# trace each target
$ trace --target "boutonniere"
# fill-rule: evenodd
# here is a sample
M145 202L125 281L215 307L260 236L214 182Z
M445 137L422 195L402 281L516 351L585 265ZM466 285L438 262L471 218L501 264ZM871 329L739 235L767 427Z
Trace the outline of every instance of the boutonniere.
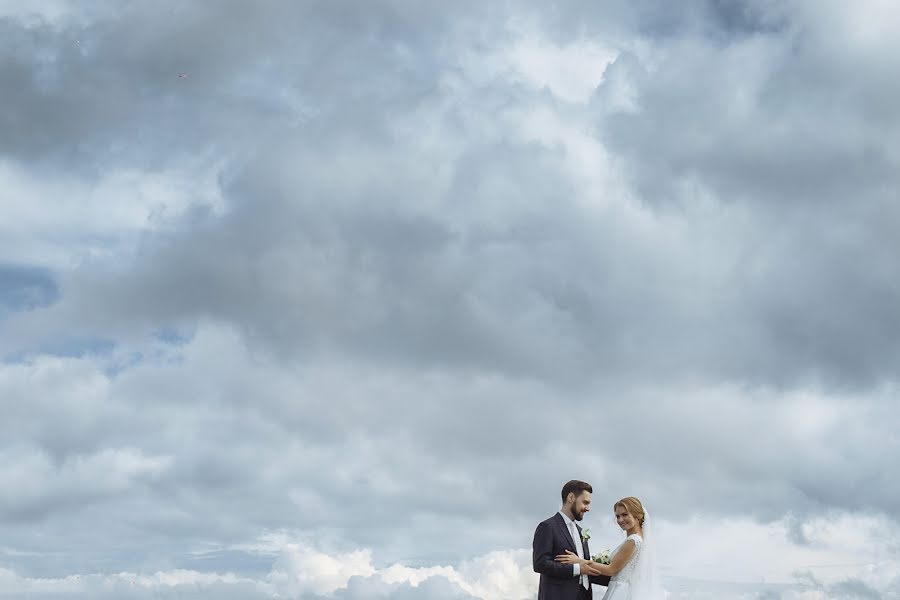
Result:
M587 541L591 538L589 529L583 529L581 532L581 538L583 541Z

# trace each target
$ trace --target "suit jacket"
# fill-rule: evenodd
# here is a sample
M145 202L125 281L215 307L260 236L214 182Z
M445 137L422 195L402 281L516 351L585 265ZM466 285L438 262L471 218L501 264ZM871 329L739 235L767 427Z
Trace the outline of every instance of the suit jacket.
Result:
M564 554L566 550L577 552L572 539L561 514L558 513L536 526L533 542L533 568L540 576L538 600L579 600L581 596L581 578L574 577L574 565L556 562L555 556ZM607 586L609 582L609 577L590 576L591 583ZM587 542L581 540L583 556L590 557ZM579 536L581 536L581 527L576 524Z

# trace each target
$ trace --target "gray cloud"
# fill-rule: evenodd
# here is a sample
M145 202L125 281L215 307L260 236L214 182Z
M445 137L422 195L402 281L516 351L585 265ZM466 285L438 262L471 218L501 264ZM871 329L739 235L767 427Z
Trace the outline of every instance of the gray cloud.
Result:
M436 10L415 2L368 3L225 3L211 7L135 2L116 10L35 22L5 16L2 28L0 156L35 178L99 185L110 172L128 169L167 181L174 169L198 170L185 189L171 183L185 210L174 215L148 209L146 223L110 242L75 243L93 224L74 220L62 235L22 219L22 239L46 240L79 254L55 271L36 261L0 267L0 394L4 399L0 527L19 556L4 563L27 575L188 568L207 549L210 564L266 572L267 561L225 552L266 532L290 530L337 554L357 544L406 561L453 563L491 548L527 548L534 523L554 508L560 482L580 476L596 483L599 516L617 496L638 493L662 518L680 522L699 516L791 522L797 547L816 546L804 527L815 517L844 511L896 519L900 489L883 467L899 454L894 396L898 347L896 240L897 105L891 40L862 40L833 5L692 2L676 11L657 2L537 5L519 12L467 3ZM585 104L559 95L536 64L510 59L515 47L537 40L546 45L597 42L617 52ZM423 589L365 586L354 580L342 597L408 597ZM463 597L439 578L427 582L430 597ZM849 582L834 593L881 593L875 584ZM124 191L110 210L138 203ZM410 533L440 542L412 548ZM44 192L48 215L64 201Z
M87 272L88 295L99 286L112 306L97 306L103 315L147 310L146 319L192 319L203 313L236 322L283 351L288 343L316 343L324 337L341 349L412 360L435 353L434 360L457 362L466 356L504 370L534 371L553 357L525 356L497 341L496 328L522 329L520 319L538 318L565 337L559 360L547 369L569 380L595 368L581 357L591 353L612 370L716 371L719 378L792 384L811 378L834 378L840 383L875 385L892 375L894 306L892 208L880 191L894 187L893 163L847 145L847 133L793 116L804 103L771 78L791 41L787 35L770 43L756 40L723 53L713 44L677 43L668 64L636 84L642 110L636 115L612 114L602 119L599 139L624 157L641 198L650 203L677 202L677 213L655 212L661 229L688 218L693 225L677 256L656 255L657 240L640 238L623 223L606 221L557 199L575 192L559 171L562 158L546 147L459 143L476 133L491 102L465 107L480 118L458 118L458 109L433 92L405 109L386 99L361 105L352 97L342 97L308 125L267 136L269 147L231 176L223 191L234 209L224 220L148 243L124 286L118 272L98 282ZM518 198L521 211L457 216L421 210L418 199L435 208L454 203L495 206L498 192ZM768 65L763 73L741 71L744 80L736 91L732 60ZM410 85L409 74L394 63L376 81ZM695 204L697 191L724 202L716 215ZM420 131L435 126L448 142L425 148ZM792 104L769 106L770 91L758 85L776 87ZM857 120L853 105L832 108L851 125ZM521 93L508 100L540 106L541 100ZM621 64L636 64L625 55L608 70L613 83ZM835 195L832 201L809 196L820 189ZM429 182L426 172L443 169L448 174ZM541 345L518 339L514 347L536 349ZM404 162L405 154L415 148L419 161ZM399 139L384 136L391 127L404 132ZM699 67L707 83L687 75ZM720 353L726 342L744 349ZM674 340L692 339L688 352ZM860 203L844 200L852 188ZM749 106L745 115L731 116L742 105ZM437 62L427 84L436 85ZM712 123L708 115L723 115L723 122ZM390 330L393 344L380 343ZM709 252L720 253L713 268Z

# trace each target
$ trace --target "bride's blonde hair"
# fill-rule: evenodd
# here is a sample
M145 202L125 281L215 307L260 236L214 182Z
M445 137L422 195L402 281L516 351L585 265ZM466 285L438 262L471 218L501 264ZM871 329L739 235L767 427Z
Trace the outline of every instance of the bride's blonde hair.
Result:
M639 499L635 497L627 497L620 500L614 504L613 510L621 506L633 517L638 520L638 521L643 528L645 513L643 507Z

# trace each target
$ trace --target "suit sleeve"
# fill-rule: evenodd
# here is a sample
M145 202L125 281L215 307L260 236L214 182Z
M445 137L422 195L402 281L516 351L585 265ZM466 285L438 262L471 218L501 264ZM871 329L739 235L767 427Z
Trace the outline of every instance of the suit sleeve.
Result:
M555 561L555 556L553 552L553 538L549 523L545 521L538 525L533 538L533 570L537 573L560 579L570 579L574 577L574 565L560 563Z

